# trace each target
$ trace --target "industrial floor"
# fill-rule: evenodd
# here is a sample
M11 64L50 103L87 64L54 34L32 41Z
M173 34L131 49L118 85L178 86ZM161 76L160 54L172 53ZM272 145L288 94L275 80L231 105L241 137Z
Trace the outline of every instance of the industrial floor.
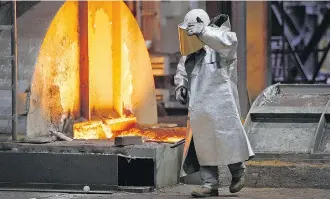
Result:
M190 198L190 190L197 186L191 185L180 185L178 186L172 187L159 190L156 192L143 194L118 192L113 194L104 195L94 194L77 194L55 193L18 192L14 192L0 191L0 198L3 199L183 199ZM330 199L330 189L287 189L257 188L245 188L237 194L230 194L227 187L219 189L220 197L211 197L214 198L222 198L245 199Z

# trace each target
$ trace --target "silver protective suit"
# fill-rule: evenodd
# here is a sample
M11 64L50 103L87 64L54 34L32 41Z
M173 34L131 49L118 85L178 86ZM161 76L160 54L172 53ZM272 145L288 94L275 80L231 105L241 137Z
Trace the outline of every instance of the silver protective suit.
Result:
M237 61L236 50L238 42L235 33L230 31L230 26L229 17L224 14L224 22L220 27L214 26L206 26L201 34L198 38L206 45L199 52L184 56L180 59L175 77L175 83L177 88L183 86L188 89L189 97L189 120L194 142L194 147L190 146L187 153L184 156L184 163L188 155L195 149L196 158L198 162L192 161L194 169L190 171L185 171L186 175L193 171L197 171L199 166L210 166L227 165L245 161L254 155L253 151L241 122L239 102L237 87ZM192 165L186 166L189 169Z

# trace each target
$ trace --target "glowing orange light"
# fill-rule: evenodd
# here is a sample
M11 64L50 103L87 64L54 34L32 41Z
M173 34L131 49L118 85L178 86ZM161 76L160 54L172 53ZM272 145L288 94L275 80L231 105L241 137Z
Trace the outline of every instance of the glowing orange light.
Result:
M82 117L90 121L74 123L73 127L74 139L112 139L116 136L142 135L146 140L172 142L185 138L185 133L172 132L168 133L142 130L138 128L137 124L157 124L156 97L152 70L150 60L143 36L135 19L131 12L122 1L89 1L85 2L73 1L66 1L54 18L45 36L35 68L31 93L30 108L34 111L28 115L28 132L48 132L49 126L56 127L61 126L61 116L70 114L73 119Z
M155 142L163 142L174 143L186 137L186 129L184 128L155 129L144 130L140 128L136 125L136 121L134 117L132 118L122 118L105 120L104 122L100 121L90 121L78 123L74 123L74 139L108 139L112 140L117 136L142 136L144 141ZM111 137L107 137L107 133L111 132Z

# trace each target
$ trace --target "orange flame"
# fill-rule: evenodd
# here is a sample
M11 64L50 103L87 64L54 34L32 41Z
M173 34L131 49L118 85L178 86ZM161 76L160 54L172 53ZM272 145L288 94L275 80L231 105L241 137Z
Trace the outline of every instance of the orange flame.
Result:
M126 118L109 119L102 121L90 121L78 123L74 123L74 139L108 139L112 140L118 136L142 136L145 141L154 142L161 142L174 143L186 137L186 128L168 128L151 129L145 130L138 127L136 121L136 117L130 117Z

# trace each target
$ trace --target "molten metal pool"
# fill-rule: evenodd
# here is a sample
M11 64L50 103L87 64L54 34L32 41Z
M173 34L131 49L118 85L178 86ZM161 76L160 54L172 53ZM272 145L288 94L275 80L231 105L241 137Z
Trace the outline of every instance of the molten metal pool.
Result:
M144 141L151 142L160 142L173 143L177 142L182 139L186 136L186 128L143 128L137 124L135 117L127 117L129 118L106 119L94 121L89 121L85 122L75 123L73 129L74 139L94 139L103 139L101 140L107 139L112 140L118 136L142 136Z

